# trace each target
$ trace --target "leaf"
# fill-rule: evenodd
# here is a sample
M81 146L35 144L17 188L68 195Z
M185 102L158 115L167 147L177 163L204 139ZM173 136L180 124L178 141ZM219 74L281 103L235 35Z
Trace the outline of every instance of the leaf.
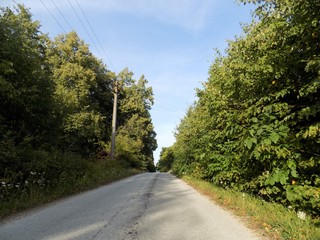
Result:
M284 125L281 125L279 128L280 131L283 131L287 129L288 128Z
M287 176L282 173L279 177L279 182L283 185L285 185L288 179L288 176Z
M254 123L257 123L258 122L258 118L255 117L250 120Z
M256 144L257 144L257 139L255 138L251 138L251 141Z
M278 134L274 132L272 132L269 138L270 138L273 143L277 143L280 137L279 134Z
M254 154L255 158L259 159L261 155L262 154L258 151L254 151Z
M248 138L245 140L245 144L250 151L251 147L252 149L253 143L257 144L257 139L255 138Z
M295 178L298 178L298 175L296 170L294 169L292 170L291 171L291 176Z
M271 139L267 138L265 139L264 139L263 143L266 145L271 145L272 142Z
M250 129L249 132L252 137L253 137L255 132L254 129Z
M253 141L252 143L251 139L246 139L245 142L246 147L250 150L252 147Z
M264 130L260 128L260 129L257 130L257 135L261 135L262 134Z

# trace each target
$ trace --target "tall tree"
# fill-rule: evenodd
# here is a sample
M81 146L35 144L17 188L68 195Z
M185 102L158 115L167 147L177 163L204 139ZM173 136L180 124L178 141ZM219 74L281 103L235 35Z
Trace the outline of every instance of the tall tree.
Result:
M52 86L47 66L45 62L46 36L39 31L40 23L32 20L31 13L23 5L19 5L13 10L6 8L0 8L0 129L1 133L0 140L0 152L1 163L13 163L10 159L14 158L17 160L14 156L18 152L13 147L22 146L30 146L34 148L42 147L44 142L48 142L53 124L51 115L52 107Z
M173 167L182 166L187 174L197 174L197 176L210 179L218 185L248 191L270 200L275 200L299 208L303 208L313 214L319 214L320 204L319 192L320 174L320 154L319 149L320 125L319 121L320 113L320 38L318 31L320 26L319 1L248 0L241 2L257 4L253 22L244 28L244 35L230 41L225 56L218 55L210 68L208 81L202 90L198 92L199 100L194 108L187 115L179 127L173 153L178 156L186 149L189 153L183 161L176 157ZM200 114L207 120L201 121Z
M154 171L153 152L157 147L156 138L155 140L156 134L152 122L150 113L151 107L153 104L153 92L151 87L147 87L147 80L142 76L137 82L132 78L133 74L126 69L119 73L119 79L121 87L121 91L119 103L119 114L120 124L117 135L117 141L119 154L131 161L133 165L150 170Z
M174 160L174 151L169 147L163 147L160 153L160 158L157 164L157 170L162 171L160 172L165 172L169 171L172 167L172 164Z
M48 52L48 58L52 69L55 86L54 94L57 108L57 113L61 122L62 139L59 142L68 148L64 150L73 149L87 155L91 153L98 147L98 142L109 140L110 118L112 109L111 96L111 92L112 74L108 72L102 62L95 58L89 50L88 45L81 41L75 31L68 34L58 36L50 45Z

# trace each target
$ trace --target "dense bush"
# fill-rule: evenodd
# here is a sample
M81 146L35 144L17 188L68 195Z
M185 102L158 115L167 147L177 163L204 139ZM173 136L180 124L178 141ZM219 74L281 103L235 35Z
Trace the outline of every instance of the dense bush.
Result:
M152 88L147 86L147 81L143 76L137 81L133 78L133 74L126 69L117 75L106 68L103 62L91 53L88 44L81 40L75 31L60 35L52 40L46 35L40 32L40 22L32 20L31 12L20 4L13 8L0 7L0 165L0 204L28 195L36 189L43 193L56 189L58 185L65 186L77 185L77 181L82 182L83 177L94 179L99 171L94 165L102 166L96 160L101 152L108 156L110 142L112 113L113 107L113 89L115 84L121 85L119 97L118 125L119 129L117 138L118 142L116 157L121 162L126 159L127 163L115 167L120 169L136 167L145 170L154 171L153 152L157 146L151 117L149 112L153 104L153 95ZM111 178L115 178L113 167L105 158L105 165L111 169L103 168ZM102 179L108 178L102 172Z
M89 161L79 155L69 153L63 154L57 152L52 156L52 152L38 151L29 151L28 153L24 152L23 159L29 161L21 171L12 171L6 170L4 176L1 180L0 191L0 217L4 216L20 210L57 199L67 195L90 189L109 182L137 173L142 170L136 170L129 167L126 161L118 160L110 160L102 159L96 160L92 159Z
M257 1L242 1L256 4L255 19L252 24L244 27L244 35L230 42L225 55L218 54L210 69L210 75L202 90L198 90L199 100L189 111L177 129L176 142L173 147L175 160L172 168L179 174L188 174L212 181L220 186L234 188L256 194L265 199L280 202L287 206L306 211L314 215L320 214L320 70L320 37L319 33L320 23L320 1L303 1Z

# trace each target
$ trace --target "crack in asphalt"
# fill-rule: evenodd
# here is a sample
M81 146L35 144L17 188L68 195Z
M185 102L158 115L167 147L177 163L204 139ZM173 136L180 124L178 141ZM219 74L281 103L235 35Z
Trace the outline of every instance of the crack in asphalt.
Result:
M149 186L147 186L146 190L147 191L140 196L142 197L136 196L131 196L116 212L108 221L108 222L101 227L89 240L93 240L99 236L99 234L112 225L116 217L122 213L124 209L129 205L126 203L137 198L136 202L140 202L140 206L138 209L136 214L124 225L125 229L124 231L126 235L127 236L123 239L128 239L127 237L130 237L130 239L138 239L138 236L137 227L139 223L139 220L143 215L147 209L149 204L149 201L152 195L152 191L158 177L158 173L150 182Z
M148 208L150 201L151 196L153 195L152 191L154 187L158 177L158 173L152 180L150 184L147 188L145 193L141 196L142 207L137 213L135 216L133 216L129 222L129 225L127 225L126 230L126 238L127 240L130 235L130 239L138 240L139 239L138 234L138 229L139 221L142 217Z
M64 240L70 239L95 240L144 240L159 239L163 240L172 239L182 240L207 239L258 240L263 238L248 229L231 214L220 208L201 195L182 181L167 173L143 173L119 182L72 198L67 201L60 201L47 208L4 225L0 225L0 238L4 240L16 239L21 240L29 239Z
M111 217L109 221L100 228L92 237L91 239L90 237L90 240L94 240L99 234L111 224L112 224L113 220L121 213L125 206L126 205L122 205L116 213ZM134 197L132 197L128 199L128 201L132 199L134 199Z

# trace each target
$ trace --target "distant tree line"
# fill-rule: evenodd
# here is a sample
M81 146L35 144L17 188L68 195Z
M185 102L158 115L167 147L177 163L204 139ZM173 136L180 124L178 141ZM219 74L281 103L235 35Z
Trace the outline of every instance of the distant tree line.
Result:
M203 89L197 91L198 100L188 111L176 130L176 142L170 148L164 149L158 167L172 170L181 175L191 175L211 181L219 186L245 191L271 201L275 201L300 210L304 210L314 215L319 215L320 211L320 31L320 1L308 0L302 1L264 0L242 0L243 4L252 3L256 6L252 22L243 28L244 34L229 42L225 54L216 53L216 58L210 67L208 81L204 83Z
M154 130L150 114L150 110L153 103L153 95L152 88L147 86L147 81L143 76L138 80L133 79L133 73L125 69L117 75L106 68L105 64L91 53L87 44L75 32L59 35L55 39L51 39L40 31L40 22L32 20L32 13L21 4L13 8L0 7L0 178L3 186L10 182L22 184L26 179L34 178L34 174L42 174L45 180L51 180L63 172L68 176L68 168L76 174L81 174L81 164L82 160L95 161L101 152L109 152L113 101L113 87L116 78L121 86L119 100L118 125L119 129L116 139L118 145L116 155L119 160L125 162L126 166L154 172L153 152L157 147Z

